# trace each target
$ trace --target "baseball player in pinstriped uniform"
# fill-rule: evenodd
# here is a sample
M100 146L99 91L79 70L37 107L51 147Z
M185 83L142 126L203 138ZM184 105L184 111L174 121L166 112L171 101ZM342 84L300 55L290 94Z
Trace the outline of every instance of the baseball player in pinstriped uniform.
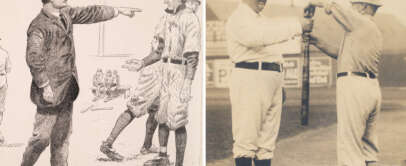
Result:
M160 152L158 158L146 162L145 165L153 164L162 165L168 165L167 146L170 130L175 130L176 154L176 159L175 166L182 166L186 147L187 138L187 134L185 126L188 122L187 118L188 112L188 103L191 98L191 85L197 68L199 55L201 46L201 32L199 20L195 13L200 4L200 0L188 0L184 1L176 0L170 0L174 3L180 5L174 13L174 17L169 18L163 30L165 45L162 56L161 77L162 75L162 85L160 93L160 108L156 116L159 123L159 132Z
M328 55L337 60L337 113L338 117L337 144L338 166L368 166L375 165L377 161L377 155L379 151L377 136L377 119L381 109L381 93L379 83L377 78L378 74L378 64L382 53L383 45L383 39L380 31L372 19L378 8L383 4L378 0L351 0L352 4L352 8L348 7L340 1L311 0L310 4L316 6L325 8L326 13L331 15L345 31L344 37L338 50L313 36L311 43L313 44Z
M11 72L11 62L8 53L5 49L0 46L0 126L1 126L3 119L3 114L5 110L5 100L8 86L7 81L7 74ZM5 141L4 137L0 130L0 145L4 143ZM0 39L1 41L1 37Z
M163 33L166 22L172 17L174 17L172 3L168 1L164 1L167 6L165 10L165 14L161 17L159 22L155 29L154 37L151 43L152 46L150 54L141 60L139 59L129 59L123 67L136 72L141 71L137 86L135 92L130 100L127 104L128 109L121 114L118 119L108 138L101 144L100 150L110 158L113 160L119 161L124 159L124 157L115 151L112 147L113 143L122 131L127 126L135 119L145 115L148 110L149 115L146 124L146 134L143 147L140 152L143 154L154 152L158 152L157 148L152 146L152 142L153 136L158 124L155 118L155 115L159 107L159 96L161 88L162 77L161 72L161 64L160 60L164 45L164 37Z

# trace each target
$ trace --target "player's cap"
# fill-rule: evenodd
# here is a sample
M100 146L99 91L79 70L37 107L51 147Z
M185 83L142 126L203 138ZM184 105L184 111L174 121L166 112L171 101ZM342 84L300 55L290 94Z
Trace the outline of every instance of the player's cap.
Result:
M351 3L357 3L361 2L362 3L366 3L377 6L378 7L380 7L384 4L379 0L351 0Z

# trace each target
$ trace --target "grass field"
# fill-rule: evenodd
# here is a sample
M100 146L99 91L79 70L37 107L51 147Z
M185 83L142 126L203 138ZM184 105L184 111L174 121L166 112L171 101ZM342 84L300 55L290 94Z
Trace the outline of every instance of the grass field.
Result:
M300 89L287 89L287 101L283 108L282 119L277 148L274 161L275 165L321 165L336 165L335 153L336 127L335 88L311 88L310 117L309 126L300 126ZM206 133L206 143L207 161L208 165L216 166L225 165L232 165L232 150L231 113L230 104L228 96L228 90L224 89L208 89L207 94ZM398 117L406 117L406 93L406 89L398 88L383 88L383 99L384 97L383 112L379 124L382 126L394 126L391 131L384 127L380 137L386 137L381 140L381 144L385 150L380 154L383 159L383 163L395 164L400 162L403 158L398 154L406 154L406 149L398 147L399 143L392 142L393 140L398 141L402 140L406 141L406 133L402 129L402 120ZM402 132L395 133L397 130Z

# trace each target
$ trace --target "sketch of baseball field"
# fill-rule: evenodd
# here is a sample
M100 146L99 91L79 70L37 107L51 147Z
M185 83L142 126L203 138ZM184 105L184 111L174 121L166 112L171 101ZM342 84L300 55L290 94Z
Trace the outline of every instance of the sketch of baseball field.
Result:
M122 162L115 162L103 160L105 156L99 151L99 147L102 142L106 138L113 127L117 118L126 108L126 98L122 95L108 102L102 102L96 103L98 109L94 109L84 112L80 112L93 104L92 100L94 96L91 91L93 75L98 68L118 70L121 77L121 84L135 87L138 74L121 68L127 58L142 58L148 54L151 48L150 43L155 26L163 12L164 6L163 1L141 1L119 0L106 2L107 5L136 7L145 10L131 19L121 17L103 24L81 25L74 26L74 35L76 51L76 64L78 68L80 95L74 104L73 123L73 131L70 142L69 165L110 166L127 166L142 165L144 161L151 159L158 154L153 154L142 156L138 155L143 143L145 132L145 125L147 116L136 119L125 129L113 146L128 159ZM14 67L9 79L9 86L3 123L1 129L6 139L6 143L13 146L0 146L0 165L20 165L25 146L32 134L34 115L36 110L29 97L31 78L25 59L26 37L26 31L30 22L40 11L42 5L40 0L30 1L10 1L9 5L0 5L0 20L7 23L0 28L3 46L9 50ZM189 124L186 126L189 138L185 155L185 165L199 165L202 161L202 144L202 73L202 64L199 64L192 90L193 99L190 103L189 116ZM168 146L168 152L171 162L175 162L175 152L174 135L171 131ZM43 152L36 165L46 166L50 164L50 153L48 149ZM102 4L102 1L74 0L68 2L73 6L78 6L96 4ZM159 146L157 132L156 130L153 140L154 146ZM9 17L12 12L13 17Z

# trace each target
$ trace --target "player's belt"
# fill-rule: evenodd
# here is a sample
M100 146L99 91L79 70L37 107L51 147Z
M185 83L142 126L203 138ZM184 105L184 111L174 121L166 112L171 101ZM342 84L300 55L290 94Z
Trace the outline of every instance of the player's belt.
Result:
M238 62L240 63L236 63L235 66L236 68L240 68L256 70L265 70L281 72L281 65L277 63L259 62Z
M377 77L374 73L370 72L339 72L341 73L337 73L337 77L341 77L346 76L354 75L368 78L373 79L377 78Z
M182 65L186 65L187 63L187 61L186 60L178 59L174 59L166 57L163 57L162 60L164 63L169 63Z

